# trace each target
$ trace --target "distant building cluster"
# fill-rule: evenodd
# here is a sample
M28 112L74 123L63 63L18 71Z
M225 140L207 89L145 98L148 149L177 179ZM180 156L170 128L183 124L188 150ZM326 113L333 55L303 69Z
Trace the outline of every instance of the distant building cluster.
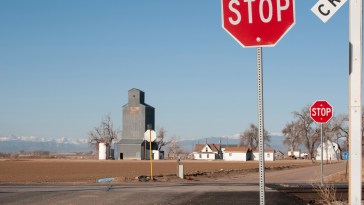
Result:
M134 88L128 91L128 102L122 108L122 137L120 141L114 144L114 160L148 160L151 158L154 160L164 159L164 152L158 149L158 145L156 141L150 142L146 140L144 134L149 129L155 130L155 108L145 103L145 93L138 89ZM209 144L206 139L206 144L196 144L192 153L189 154L189 159L200 160L213 160L236 161L259 161L259 150L253 150L246 147L239 147L236 145ZM322 158L326 160L337 160L341 159L341 150L338 144L330 141L328 141L321 145L317 148L316 157L316 161ZM279 150L267 149L264 152L264 161L273 161L284 158L285 154ZM296 159L308 159L308 153L302 153L301 150L289 150L286 156ZM321 146L323 146L324 151L321 157ZM102 158L106 158L106 156L101 156ZM153 156L149 156L151 152Z
M259 151L250 149L246 147L227 146L223 146L220 144L209 144L196 144L194 149L193 156L195 160L219 160L217 159L228 161L255 161L259 160ZM279 156L275 154L280 153L274 150L264 150L264 161L272 161L276 160Z

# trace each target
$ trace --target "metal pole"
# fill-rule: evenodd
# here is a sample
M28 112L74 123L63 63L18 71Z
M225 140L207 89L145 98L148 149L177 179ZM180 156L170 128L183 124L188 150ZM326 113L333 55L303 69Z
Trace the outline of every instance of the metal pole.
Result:
M151 180L153 180L153 173L152 169L153 171L152 164L152 139L151 134L152 136L152 130L151 129L149 130L150 136L150 167L151 171L150 169L151 176Z
M328 154L328 144L326 144L325 147L326 160L326 164L330 163L329 162L329 157L331 161L331 158ZM327 143L328 143L328 141L327 136L325 131L325 137L324 135L325 139L324 142Z
M362 8L362 0L349 0L349 34L350 52L349 59L350 57L349 80L349 155L349 204L353 205L357 205L361 204L362 196L361 198L362 190L362 132L361 128L362 124Z
M146 139L144 139L144 160L146 160Z
M259 148L259 177L260 199L260 205L264 205L265 203L265 183L264 162L264 120L263 99L263 76L262 55L262 49L261 47L257 47L257 78L258 84L257 82L258 92L258 126Z
M320 164L321 172L321 186L323 186L323 123L320 123L320 127L321 129L320 133L321 139L321 166Z

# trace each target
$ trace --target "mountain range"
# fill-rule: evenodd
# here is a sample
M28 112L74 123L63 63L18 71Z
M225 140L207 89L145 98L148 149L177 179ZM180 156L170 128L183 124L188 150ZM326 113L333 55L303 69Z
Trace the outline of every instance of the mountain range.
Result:
M9 136L0 136L0 152L7 153L11 153L23 151L34 151L39 150L46 151L63 153L64 152L89 152L94 150L88 143L87 139L77 139L60 137L58 138L46 138L31 136L19 136L11 135ZM181 139L179 142L181 149L187 152L192 152L195 144L201 144L208 143L213 144L211 143L219 144L221 140L221 145L237 145L239 141L238 137L232 136L228 138L226 137L213 137L190 140L185 140ZM271 137L270 147L265 148L279 150L285 152L289 148L285 145L282 144L284 136L277 136L279 135Z
M0 152L7 153L23 151L33 151L38 150L54 152L88 152L93 150L87 142L87 139L74 139L61 137L59 138L44 138L32 136L17 136L12 135L8 136L0 136Z

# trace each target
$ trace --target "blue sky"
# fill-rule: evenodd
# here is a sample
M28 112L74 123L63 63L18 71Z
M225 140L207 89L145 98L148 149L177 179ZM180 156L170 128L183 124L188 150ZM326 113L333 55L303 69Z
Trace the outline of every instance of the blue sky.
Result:
M55 1L43 0L2 0L0 4L0 135L30 135L44 137L84 138L91 129L99 124L105 114L110 113L116 127L121 127L121 108L127 101L127 91L132 88L138 88L146 92L146 102L156 108L156 126L166 128L168 137L174 134L184 139L192 139L231 135L244 131L251 123L257 123L257 89L255 48L242 48L221 26L221 0L187 0L179 1L157 0L128 1L72 0ZM346 114L348 107L348 2L325 25L310 10L317 0L296 0L296 24L274 48L263 48L265 128L272 133L279 133L293 117L292 112L297 111L319 99L327 99L334 108L334 114Z

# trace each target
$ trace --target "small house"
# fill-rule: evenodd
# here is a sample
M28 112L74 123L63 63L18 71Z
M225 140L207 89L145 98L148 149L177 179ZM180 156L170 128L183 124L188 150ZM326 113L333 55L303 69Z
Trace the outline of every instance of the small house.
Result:
M193 155L195 160L212 160L221 159L220 155L221 156L222 155L221 148L220 144L196 144L194 148L194 150Z
M264 161L275 161L275 150L264 150ZM254 161L258 161L259 159L259 150L254 150L253 153L253 159Z
M250 148L242 147L226 147L223 152L223 159L226 161L246 161L251 160L252 156L252 150L248 149Z

